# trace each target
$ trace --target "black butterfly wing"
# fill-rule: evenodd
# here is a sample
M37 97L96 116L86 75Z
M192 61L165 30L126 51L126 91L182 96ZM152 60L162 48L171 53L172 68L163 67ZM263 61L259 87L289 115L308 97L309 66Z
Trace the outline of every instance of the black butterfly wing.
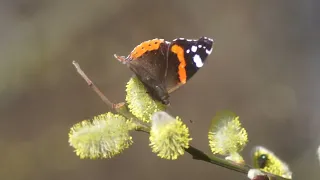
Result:
M202 37L197 40L193 40L181 38L173 40L169 47L167 56L168 64L166 75L166 79L167 89L169 93L173 92L183 85L194 76L194 75L204 64L207 58L211 53L213 44L213 40L206 37Z

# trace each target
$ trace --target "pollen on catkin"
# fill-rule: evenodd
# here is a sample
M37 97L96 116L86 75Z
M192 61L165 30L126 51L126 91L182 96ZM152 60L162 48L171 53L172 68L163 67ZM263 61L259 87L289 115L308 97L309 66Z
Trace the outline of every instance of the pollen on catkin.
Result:
M248 141L247 133L245 129L242 127L238 116L236 116L232 113L228 112L221 112L223 113L219 113L213 118L211 126L208 134L209 144L211 151L215 154L227 155L231 155L235 153L239 153L244 147Z
M166 106L159 102L152 99L147 92L146 88L144 86L140 80L136 77L132 77L129 81L126 86L126 91L127 95L126 96L126 100L128 104L129 109L133 115L145 122L150 122L152 114L156 112L165 110Z
M262 170L276 175L281 176L288 179L292 179L292 173L290 170L288 165L279 158L271 151L262 146L258 146L254 148L252 153L253 155L253 164L255 168L258 168Z
M152 148L152 152L156 153L160 157L165 159L174 160L180 156L184 154L185 148L189 148L189 142L192 138L189 137L189 130L187 126L183 123L179 117L174 118L165 112L156 112L152 117L152 125L149 138L150 142L150 147Z
M242 156L237 152L232 152L234 153L230 153L225 159L236 163L239 164L244 164L245 162Z
M132 138L129 134L129 131L135 129L135 124L128 120L124 117L120 115L109 113L99 115L94 117L92 121L86 120L74 125L71 129L69 133L69 142L70 146L74 147L76 153L81 159L84 158L96 159L99 158L110 158L120 153L127 148L133 143Z

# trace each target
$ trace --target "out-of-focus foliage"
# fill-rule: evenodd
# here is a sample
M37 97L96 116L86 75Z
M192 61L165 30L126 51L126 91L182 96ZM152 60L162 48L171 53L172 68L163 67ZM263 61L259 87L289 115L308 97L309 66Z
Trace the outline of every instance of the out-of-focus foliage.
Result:
M231 112L227 111L223 111L218 113L213 119L210 127L208 136L209 140L209 144L211 151L215 154L228 155L227 159L235 161L239 163L243 162L243 158L239 154L245 146L248 141L248 136L246 130L242 127L238 116Z

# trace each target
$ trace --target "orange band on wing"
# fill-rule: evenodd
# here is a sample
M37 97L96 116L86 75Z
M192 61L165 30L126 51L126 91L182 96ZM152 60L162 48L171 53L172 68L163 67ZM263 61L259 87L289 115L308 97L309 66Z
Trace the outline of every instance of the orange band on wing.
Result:
M186 62L184 56L184 52L183 48L177 45L173 45L171 48L171 51L176 54L180 63L178 67L178 71L179 79L182 84L185 84L187 79L186 68L185 70L186 64Z
M136 46L130 54L129 56L131 59L135 59L140 57L145 53L148 51L156 50L159 49L161 43L165 42L164 41L163 39L153 39L151 40L142 42L140 45Z

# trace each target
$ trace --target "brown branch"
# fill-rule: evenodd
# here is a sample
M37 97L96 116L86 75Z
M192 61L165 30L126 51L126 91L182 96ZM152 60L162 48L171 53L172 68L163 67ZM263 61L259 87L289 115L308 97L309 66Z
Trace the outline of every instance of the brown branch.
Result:
M72 63L76 69L79 75L86 81L88 86L99 96L106 105L114 111L130 119L134 120L136 124L139 124L139 129L136 130L143 131L148 131L149 127L150 128L147 124L143 123L136 118L136 117L131 114L127 108L126 104L124 102L118 103L116 104L111 102L100 90L92 81L84 72L81 68L79 64L75 61L72 62Z
M191 155L192 155L193 159L197 160L201 160L206 162L220 166L231 170L245 174L247 174L250 169L251 168L240 164L237 164L227 160L214 156L209 157L207 154L196 148L192 146L188 146L190 147L184 150Z
M150 130L150 125L142 122L143 121L138 120L135 116L131 114L127 107L126 103L123 103L125 102L115 104L110 101L99 89L89 78L80 67L80 66L77 62L73 61L73 64L75 67L80 76L87 82L88 86L92 88L102 100L105 104L113 110L126 117L133 120L136 123L140 125L140 129L136 130L141 131L149 134ZM242 173L247 175L250 169L254 169L253 168L247 165L237 164L219 157L215 156L211 156L211 157L202 151L192 146L190 146L184 150L191 155L193 159L203 161L223 167L234 171ZM276 180L288 180L288 179L268 173L264 172L269 179Z
M92 91L95 91L97 95L101 98L104 103L113 110L115 110L116 106L116 104L114 104L99 90L96 86L88 77L80 67L80 65L75 61L72 62L72 63L81 77L86 81L88 86L94 90Z

